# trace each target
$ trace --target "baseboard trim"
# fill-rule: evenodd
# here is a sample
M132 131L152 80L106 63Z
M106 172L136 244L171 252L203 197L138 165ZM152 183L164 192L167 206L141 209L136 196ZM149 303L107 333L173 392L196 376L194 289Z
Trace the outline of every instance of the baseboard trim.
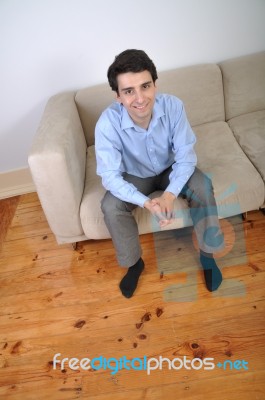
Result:
M19 195L35 192L36 190L29 168L24 168L0 173L0 199L3 199Z

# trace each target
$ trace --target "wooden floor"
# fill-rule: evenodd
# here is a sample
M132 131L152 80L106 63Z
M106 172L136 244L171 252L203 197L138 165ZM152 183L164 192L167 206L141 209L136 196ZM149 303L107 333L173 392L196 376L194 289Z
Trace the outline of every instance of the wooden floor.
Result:
M68 245L58 246L47 224L36 194L30 194L0 203L2 234L2 245L0 262L0 399L24 400L31 399L44 400L63 399L125 400L161 399L216 400L265 399L265 216L260 212L250 212L245 221L237 220L234 224L223 222L227 245L239 244L233 256L218 257L220 264L225 257L222 269L225 280L217 293L211 294L205 288L201 271L187 258L197 253L186 249L181 238L170 245L171 257L160 243L168 243L167 239L151 234L141 236L143 250L146 267L134 296L130 299L123 298L117 286L125 271L117 266L111 240L80 242L76 252ZM132 362L136 369L123 368L116 373L110 369L96 368L73 370L67 362L53 370L53 358L56 353L61 353L60 358L90 358L101 357L119 359L125 357ZM158 362L160 356L170 359L162 363L163 368L154 370L148 375L146 370L140 370L145 356L154 359L151 366ZM196 358L191 369L179 368L185 358L190 361ZM213 358L214 368L210 370L203 369L207 358ZM173 254L177 263L171 271L168 266L172 261ZM182 268L186 261L190 268ZM109 365L114 368L115 359Z

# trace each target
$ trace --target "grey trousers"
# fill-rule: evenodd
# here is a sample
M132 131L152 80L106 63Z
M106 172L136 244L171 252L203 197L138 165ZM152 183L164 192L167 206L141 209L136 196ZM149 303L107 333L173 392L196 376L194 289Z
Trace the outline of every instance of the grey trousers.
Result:
M196 167L195 171L181 191L180 196L186 200L188 204L192 221L200 249L207 253L213 253L220 250L224 247L223 235L221 231L217 214L217 209L212 186L211 180ZM118 263L122 266L130 267L136 263L141 256L142 252L139 239L138 227L132 212L137 206L133 204L120 200L107 191L101 203L101 207L106 225L110 233L116 252ZM127 174L123 175L124 179L135 186L139 191L147 196L157 190L165 190L169 183L169 176L172 169L170 167L158 176L147 178L141 178Z

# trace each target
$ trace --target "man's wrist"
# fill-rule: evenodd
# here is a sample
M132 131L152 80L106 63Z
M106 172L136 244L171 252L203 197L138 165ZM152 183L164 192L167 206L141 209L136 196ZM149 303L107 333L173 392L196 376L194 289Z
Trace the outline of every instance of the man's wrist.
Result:
M151 200L149 197L144 203L144 205L143 203L144 208L150 209L151 205L152 206Z
M172 200L174 200L176 197L172 192L166 191L163 193L163 196Z

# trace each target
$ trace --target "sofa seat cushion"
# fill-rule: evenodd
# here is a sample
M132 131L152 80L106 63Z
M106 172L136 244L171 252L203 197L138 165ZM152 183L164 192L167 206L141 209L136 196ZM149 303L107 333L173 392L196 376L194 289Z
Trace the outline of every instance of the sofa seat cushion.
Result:
M219 217L225 217L260 208L264 201L264 183L258 172L240 147L227 123L223 122L216 122L198 126L193 128L197 137L197 141L195 149L198 156L198 167L210 176L212 180L216 199L218 207L218 213Z
M80 207L80 214L81 222L85 235L90 239L102 239L109 238L110 236L104 221L103 216L100 205L101 200L105 194L105 190L101 183L101 179L96 173L96 167L95 146L93 145L88 147L87 152L87 156L86 173L84 191L82 201Z
M238 116L228 121L229 125L232 130L234 135L240 146L244 152L254 165L261 175L265 182L265 110Z

